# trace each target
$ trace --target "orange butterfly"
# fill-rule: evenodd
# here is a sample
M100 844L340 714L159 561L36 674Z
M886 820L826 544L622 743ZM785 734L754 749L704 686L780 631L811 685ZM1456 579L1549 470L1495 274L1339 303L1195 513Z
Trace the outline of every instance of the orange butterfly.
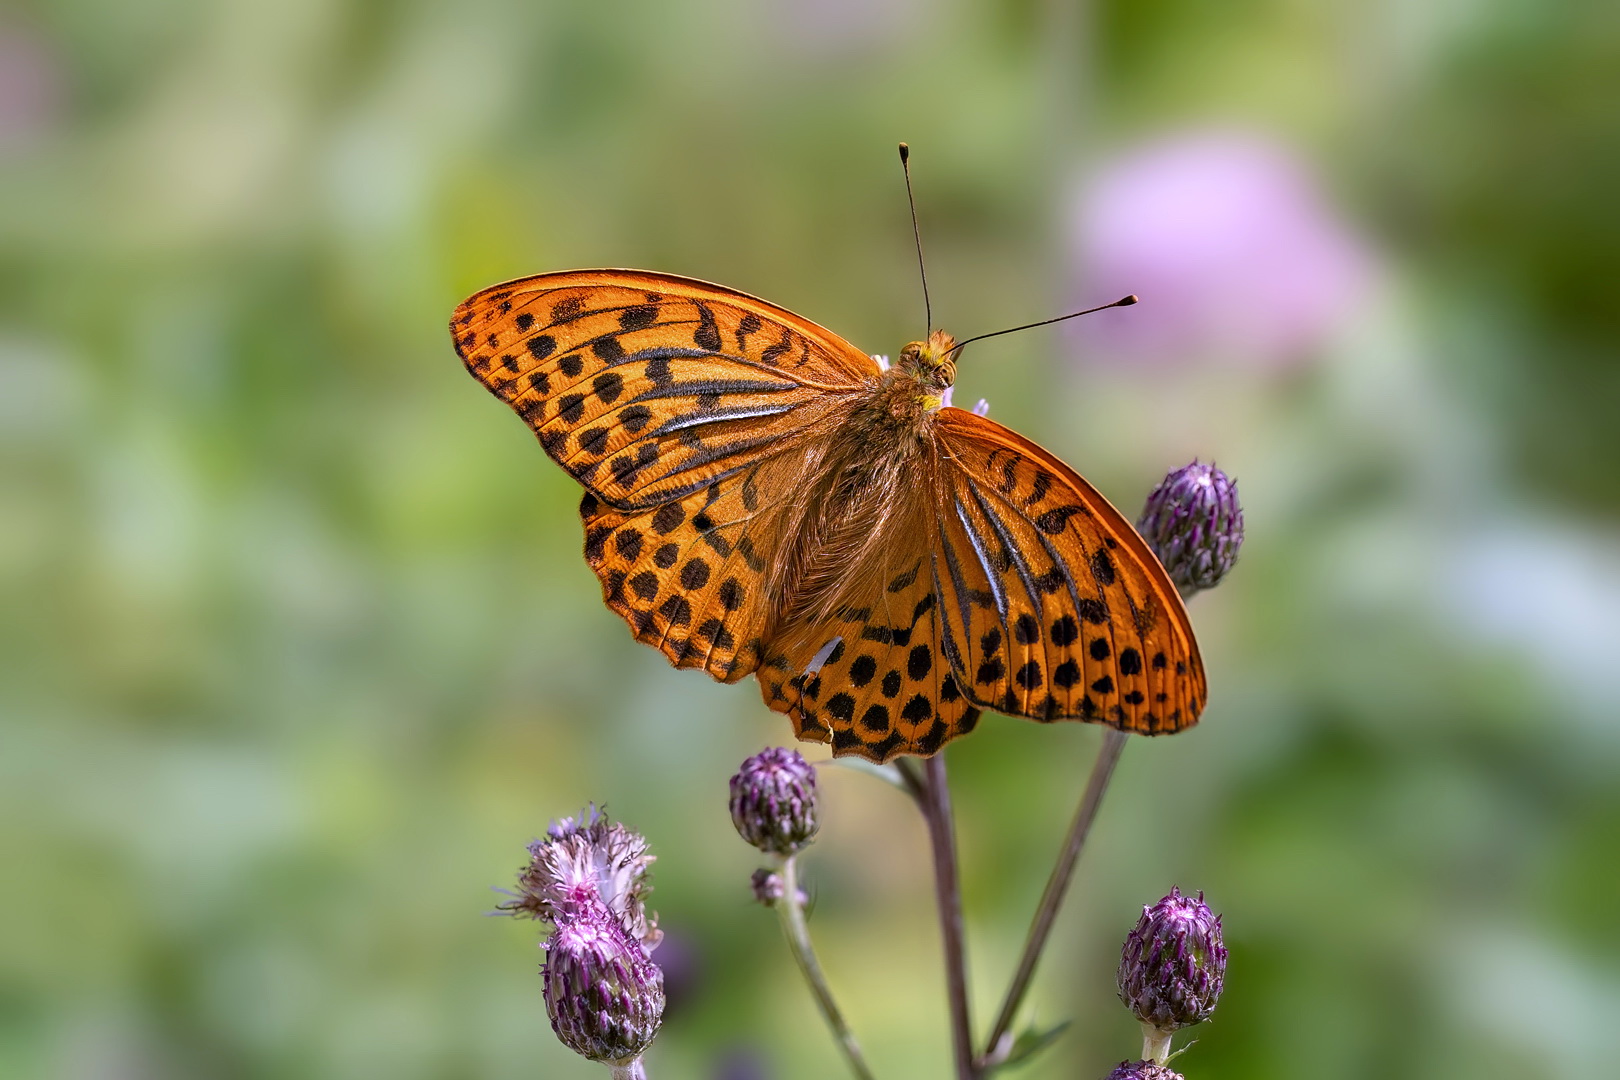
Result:
M545 274L490 287L460 304L450 322L457 350L471 373L531 425L545 451L583 485L584 552L611 608L678 667L698 667L725 683L756 674L768 706L791 717L797 736L882 763L901 753L927 755L973 727L981 707L1037 720L1082 719L1145 734L1172 733L1195 723L1207 694L1198 648L1177 591L1142 538L1096 490L1057 458L1003 426L947 404L956 369L955 339L941 330L907 346L888 369L838 336L782 308L722 286L659 273L608 269Z

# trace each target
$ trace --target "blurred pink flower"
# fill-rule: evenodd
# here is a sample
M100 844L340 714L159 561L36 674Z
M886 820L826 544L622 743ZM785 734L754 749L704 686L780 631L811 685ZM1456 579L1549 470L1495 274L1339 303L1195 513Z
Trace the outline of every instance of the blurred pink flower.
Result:
M832 53L882 47L904 36L919 14L917 0L770 0L765 6L776 34L786 48L805 53Z
M64 90L62 74L44 39L25 27L10 23L0 23L0 153L24 148L50 129L57 120L63 104Z
M1142 297L1142 306L1101 312L1077 321L1074 332L1088 358L1109 358L1142 366L1216 364L1274 370L1302 362L1331 337L1365 291L1374 263L1366 245L1331 207L1308 171L1286 146L1263 135L1229 130L1203 130L1179 134L1131 149L1107 162L1080 194L1071 235L1077 285L1076 304L1096 303L1099 296L1133 291Z

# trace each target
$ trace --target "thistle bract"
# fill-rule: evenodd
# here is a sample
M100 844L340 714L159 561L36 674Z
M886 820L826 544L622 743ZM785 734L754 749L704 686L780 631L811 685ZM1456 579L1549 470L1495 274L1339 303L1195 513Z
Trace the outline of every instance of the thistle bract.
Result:
M1144 907L1142 916L1124 944L1118 975L1119 996L1143 1024L1164 1032L1199 1023L1212 1014L1222 989L1227 953L1222 941L1221 921L1204 902L1201 891L1196 898L1183 897L1176 888L1152 907Z
M1123 1061L1110 1072L1103 1080L1183 1080L1182 1076L1165 1066L1144 1060L1135 1062Z
M809 844L819 828L815 769L797 752L784 748L769 748L745 761L730 782L730 810L733 821L743 840L763 852L790 856Z
M1136 527L1157 555L1173 582L1185 594L1214 587L1233 567L1243 540L1244 522L1235 482L1213 464L1194 463L1170 472L1148 497Z
M553 1029L563 1043L586 1059L624 1066L640 1056L659 1030L665 1001L662 973L642 945L601 902L584 899L573 908L544 945L546 959L542 969L544 999Z

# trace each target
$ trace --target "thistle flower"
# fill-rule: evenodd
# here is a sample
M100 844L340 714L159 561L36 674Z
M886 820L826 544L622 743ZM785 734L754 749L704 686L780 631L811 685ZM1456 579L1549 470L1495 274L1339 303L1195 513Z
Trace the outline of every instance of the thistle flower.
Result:
M1136 526L1183 595L1214 587L1233 567L1243 540L1244 521L1235 482L1213 464L1202 464L1195 459L1190 465L1171 471L1149 496Z
M590 1060L617 1066L630 1065L645 1051L660 1027L665 1001L662 972L639 941L629 933L609 908L582 886L577 900L545 944L546 959L542 969L544 999L554 1032L567 1047Z
M1149 1061L1122 1061L1103 1080L1185 1080L1182 1076L1165 1066Z
M760 851L786 856L794 854L809 844L818 830L816 775L814 769L798 752L784 748L769 748L745 761L730 782L730 810L733 821L742 838Z
M1174 887L1168 895L1144 911L1139 921L1126 939L1118 972L1118 996L1142 1022L1146 1041L1157 1044L1161 1052L1143 1054L1162 1063L1169 1036L1176 1029L1201 1022L1211 1015L1222 990L1227 953L1222 941L1221 921L1205 903L1201 891L1196 899L1185 897Z
M1367 242L1334 204L1298 150L1261 132L1214 127L1163 135L1099 161L1076 202L1071 248L1078 297L1126 282L1151 304L1152 318L1110 310L1069 324L1090 358L1120 361L1150 374L1198 367L1278 373L1304 365L1338 334L1367 298L1378 273L1377 257ZM1264 300L1256 303L1255 282L1264 282Z
M653 861L644 838L620 824L611 822L592 804L577 818L569 817L553 822L544 838L529 844L530 863L519 873L519 894L499 908L509 913L560 925L583 903L595 898L620 920L626 931L648 948L655 948L661 937L654 915L647 915L644 898L650 893L649 868Z

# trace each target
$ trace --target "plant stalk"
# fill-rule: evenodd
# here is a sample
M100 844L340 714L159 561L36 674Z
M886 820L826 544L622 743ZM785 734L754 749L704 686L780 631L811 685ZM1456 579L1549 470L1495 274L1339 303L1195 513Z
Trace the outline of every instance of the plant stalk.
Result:
M943 749L924 761L924 813L931 840L938 911L942 933L953 1049L957 1080L978 1080L980 1072L974 1058L968 987L964 923L954 826L944 753Z
M981 1067L1000 1063L1011 1048L1010 1032L1018 1011L1031 985L1034 973L1068 889L1076 866L1127 738L1126 734L1111 728L1106 731L1089 779L1056 864L1051 873L1033 919L1022 954L980 1061Z
M813 949L801 904L797 876L796 855L781 857L779 862L784 894L775 904L785 936L799 968L809 986L824 1020L834 1036L854 1075L862 1080L873 1080L873 1075L852 1032L834 999Z
M1163 1066L1170 1056L1170 1049L1173 1032L1162 1030L1146 1021L1141 1024L1143 1040L1142 1060L1150 1061Z

